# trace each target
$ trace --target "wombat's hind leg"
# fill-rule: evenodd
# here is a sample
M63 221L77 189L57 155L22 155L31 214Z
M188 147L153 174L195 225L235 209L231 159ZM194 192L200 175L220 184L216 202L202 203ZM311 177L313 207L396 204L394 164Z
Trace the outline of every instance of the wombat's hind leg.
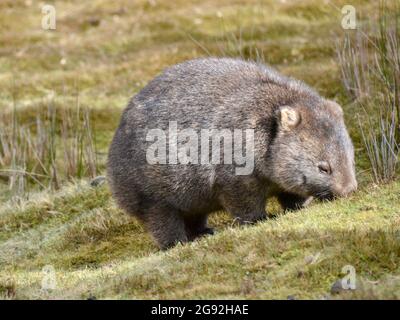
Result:
M146 212L146 215L143 220L145 226L152 235L161 249L165 250L174 246L178 243L184 243L188 241L187 235L186 234L184 221L179 212L170 208L162 207L154 207Z
M285 192L281 192L283 193L278 194L278 200L282 207L285 211L290 211L297 210L301 209L305 207L312 201L313 197L305 197L299 196L291 193Z
M214 233L213 229L208 227L207 224L207 215L202 215L200 216L188 216L184 218L187 236L189 241L191 241L195 239L204 235L210 235L214 234Z

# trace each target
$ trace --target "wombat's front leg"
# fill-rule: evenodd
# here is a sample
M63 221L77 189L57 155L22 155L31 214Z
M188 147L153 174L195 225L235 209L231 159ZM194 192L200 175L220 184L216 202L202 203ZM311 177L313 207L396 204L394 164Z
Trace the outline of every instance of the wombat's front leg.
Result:
M210 235L214 234L214 233L213 229L208 227L207 224L207 215L195 215L193 216L188 216L184 218L187 236L189 241L191 241L195 239L204 235Z
M289 211L298 210L307 206L313 199L313 197L304 197L300 196L290 193L286 192L282 192L277 195L279 203L280 203L282 207L285 211Z
M265 207L266 203L266 197L262 194L254 194L242 193L241 195L235 193L233 194L224 196L221 201L224 208L227 211L241 224L251 224L267 218L266 213Z
M188 241L187 235L186 234L184 221L179 212L173 209L166 207L162 207L158 206L151 208L147 211L143 221L146 227L150 232L154 238L161 249L165 250L172 247L180 242L184 243Z

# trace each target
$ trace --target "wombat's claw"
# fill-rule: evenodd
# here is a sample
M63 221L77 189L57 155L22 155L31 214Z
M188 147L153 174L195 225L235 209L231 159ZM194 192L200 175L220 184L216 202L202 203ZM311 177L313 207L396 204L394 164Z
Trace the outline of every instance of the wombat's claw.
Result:
M307 207L313 200L314 198L315 197L311 196L307 198L302 205L303 208Z
M256 222L261 222L267 220L269 218L268 214L265 214L261 216L256 219L255 222L258 223Z
M236 225L253 225L257 223L268 219L268 217L265 213L264 215L261 215L251 220L246 220L240 217L235 217L231 225L232 227Z

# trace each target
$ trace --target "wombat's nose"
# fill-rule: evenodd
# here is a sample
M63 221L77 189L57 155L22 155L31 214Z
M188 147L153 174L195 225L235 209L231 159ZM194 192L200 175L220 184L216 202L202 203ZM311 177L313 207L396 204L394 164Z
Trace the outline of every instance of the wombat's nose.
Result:
M338 193L339 196L341 197L345 197L349 195L355 191L357 190L358 185L356 180L354 178L354 180L348 183L343 187L342 187Z

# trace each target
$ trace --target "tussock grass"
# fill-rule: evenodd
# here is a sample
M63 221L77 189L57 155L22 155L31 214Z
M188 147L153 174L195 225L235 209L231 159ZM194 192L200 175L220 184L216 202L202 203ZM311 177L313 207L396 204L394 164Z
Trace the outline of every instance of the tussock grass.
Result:
M95 177L98 171L98 160L95 136L92 126L90 113L87 108L81 109L77 95L76 107L73 111L69 109L55 107L52 99L45 108L36 108L34 119L25 116L26 121L20 121L15 99L13 112L0 115L0 120L3 125L0 129L0 177L5 180L12 195L22 197L28 194L30 187L34 185L43 189L59 189L61 184L67 180L78 179L85 177Z
M368 26L363 26L358 29L355 35L347 34L338 51L338 55L341 68L343 83L349 96L353 98L358 109L359 123L361 133L372 171L375 183L384 183L395 179L398 173L398 164L400 152L400 121L400 95L399 91L400 77L400 7L396 1L382 1L379 10L379 17L371 20Z

